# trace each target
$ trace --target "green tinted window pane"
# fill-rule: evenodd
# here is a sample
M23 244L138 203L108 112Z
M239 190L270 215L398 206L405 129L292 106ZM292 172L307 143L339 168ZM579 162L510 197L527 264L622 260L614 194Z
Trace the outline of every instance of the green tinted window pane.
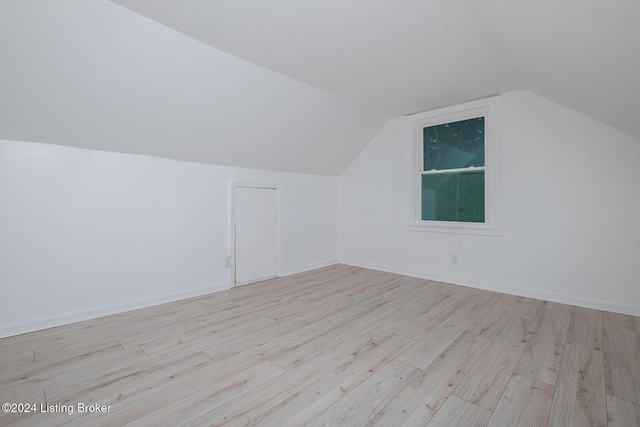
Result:
M422 175L422 220L450 221L463 222L485 222L485 201L484 171L453 173Z
M485 134L484 117L475 118L423 128L424 166L424 171L460 168L472 166L485 166L484 148Z

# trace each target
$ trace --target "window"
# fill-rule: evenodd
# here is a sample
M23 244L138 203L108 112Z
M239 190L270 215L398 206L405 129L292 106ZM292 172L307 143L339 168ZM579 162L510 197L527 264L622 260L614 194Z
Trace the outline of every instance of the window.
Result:
M408 206L409 214L408 229L415 230L492 235L500 235L499 219L499 96L456 106L413 115L406 117L407 145L409 156L409 179Z

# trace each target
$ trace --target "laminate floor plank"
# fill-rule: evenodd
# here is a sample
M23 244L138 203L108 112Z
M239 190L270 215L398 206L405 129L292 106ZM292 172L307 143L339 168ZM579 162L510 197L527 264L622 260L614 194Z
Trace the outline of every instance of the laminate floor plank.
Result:
M97 372L112 364L124 359L130 359L132 355L139 354L139 348L127 351L117 344L112 346L71 356L66 359L61 358L51 362L36 362L31 369L14 370L11 377L2 381L0 385L0 395L10 390L22 392L37 388L44 388L87 371Z
M519 318L511 317L483 354L454 391L455 395L470 402L486 408L490 410L494 410L510 380L535 326L534 322Z
M389 363L401 352L415 341L398 335L392 335L379 342L374 346L363 352L356 358L349 361L289 398L250 422L252 426L270 425L285 426L306 425L328 408Z
M318 354L329 348L344 345L344 343L353 338L362 339L363 336L359 334L357 325L342 324L341 327L334 329L313 340L306 341L271 359L273 362L287 370L291 370L311 360ZM373 341L371 338L367 337L367 340Z
M528 427L547 426L555 392L555 387L544 383L533 380L533 382L526 400L525 406L518 422L517 427Z
M120 398L130 397L147 389L178 378L205 366L212 365L214 361L202 353L195 353L187 356L181 355L170 357L150 357L144 356L137 359L131 359L123 363L117 364L103 371L75 379L71 379L48 387L44 390L49 401L67 404L85 400L94 402L98 402L118 393Z
M360 330L360 333L375 338L382 338L394 333L414 319L421 316L435 307L439 301L439 296L430 294L417 298L413 298L413 302L403 304L405 308L398 308L398 311L390 315L385 322L376 323Z
M602 319L600 311L576 306L573 309L567 337L567 343L574 345L599 351L603 351L602 334Z
M219 310L212 312L210 308L202 306L197 309L198 316L188 316L168 315L166 319L161 318L150 321L135 322L139 327L132 329L119 329L112 334L124 348L130 348L163 338L178 334L186 334L199 328L207 327L216 323L231 322L235 319L245 314L246 310L235 304L233 304Z
M579 425L607 426L607 406L604 382L604 354L599 351L586 349L568 344L562 363L556 390L552 406L549 425L554 426Z
M273 339L290 332L295 326L291 325L287 327L277 324L267 328L230 339L219 343L214 341L203 343L203 352L213 359L217 361L226 359L251 350L273 340ZM281 349L286 350L286 348L278 345ZM284 351L279 351L278 354L284 353Z
M488 424L490 427L513 426L517 425L526 406L527 400L534 380L514 374L513 374L497 406L496 407Z
M470 427L468 426L481 427L486 426L491 418L492 412L486 409L468 402L455 396L450 396L440 410L435 416L427 425L429 427ZM409 418L409 420L403 425L408 427L417 425L413 419Z
M476 295L474 297L470 303L474 305L478 305L487 308L489 308L493 306L507 295L496 292L486 290L482 290Z
M528 320L534 321L538 321L545 307L547 302L543 300L534 299L530 298L524 298L516 310L514 311L513 316L522 318Z
M574 423L578 425L586 425L607 427L607 409L605 387L604 362L604 354L600 351L580 348L580 370L578 380L576 402L575 419Z
M413 381L386 406L371 419L369 425L400 425L410 417L416 425L425 425L441 407L465 375L483 354L490 342L488 338L465 332L450 346Z
M349 322L343 322L338 326L327 331L315 339L306 341L291 348L290 351L273 360L277 364L286 369L291 369L329 346L337 344L355 335L360 335L359 331L374 323L383 321L390 315L397 311L394 307L390 306L389 301L384 300L374 305L368 305L360 311L357 321Z
M640 410L637 404L620 399L611 396L607 396L608 427L640 427Z
M444 299L434 308L398 330L397 333L415 339L419 339L424 337L441 325L450 317L467 305L475 295L465 290L456 290L446 289L442 291ZM485 310L485 308L480 306L474 306ZM479 313L484 310L480 310Z
M551 385L555 385L557 378L566 340L571 316L570 312L544 309L538 321L532 336L516 368L515 372L520 375L528 377Z
M397 332L398 334L417 339L421 338L440 324L457 308L466 303L460 299L470 299L472 294L458 292L450 288L440 289L440 290L429 298L433 303L427 311L421 315L415 318L410 318L408 323L401 327ZM451 306L455 306L454 310Z
M277 326L279 323L272 319L263 317L255 319L254 318L238 319L231 323L225 322L202 327L184 334L171 335L167 337L144 343L139 346L146 354L152 354L169 351L173 349L189 352L203 350L208 347L213 343L220 345L238 338L246 337L250 334L255 334L271 327Z
M541 371L537 380L555 386L559 374L559 370L566 341L566 336L568 329L568 323L559 328L554 329L551 342L547 352L546 352Z
M144 356L119 363L114 360L114 365L102 371L80 377L63 379L60 383L54 384L45 389L47 403L77 408L78 403L106 405L112 405L114 414L122 408L121 403L149 390L188 375L199 369L215 363L203 353L187 356L175 356L171 358L155 358ZM40 413L30 419L26 425L45 425L63 420L67 423L75 422L81 414L62 414ZM108 417L101 414L99 418L105 421Z
M478 318L469 328L469 332L491 338L498 334L504 324L518 307L521 304L522 298L507 296L505 297L499 298L489 306L487 311Z
M573 306L571 305L554 302L547 302L546 306L545 307L546 309L559 311L567 313L571 313Z
M608 395L636 403L638 403L634 373L640 360L637 354L628 354L629 344L626 339L630 336L628 320L631 316L626 316L613 313L603 312L602 316L603 324L603 335L606 382L606 391ZM631 344L633 347L633 340Z
M27 404L31 407L26 411L24 410L20 411L18 407L9 406L9 411L2 410L0 413L0 426L18 425L22 424L27 425L33 425L32 420L39 415L43 405L46 405L46 397L43 389L35 388L27 392L23 393L0 394L1 403L18 404Z
M2 369L0 372L0 382L5 381L14 376L16 371L28 372L35 367L35 352L31 350L17 352L9 355L0 354L0 360L2 360Z
M295 296L287 305L269 313L269 317L280 322L303 321L310 323L321 319L327 315L331 315L368 300L378 295L384 287L388 286L392 281L385 277L373 279L362 276L358 281L343 283L339 289L327 282L325 286L316 286L316 291L300 296ZM402 284L399 279L397 285Z
M410 383L421 372L414 367L395 360L389 363L363 382L306 425L308 426L342 425L363 426L369 421L371 415L378 412Z
M178 425L196 418L214 408L279 375L286 371L269 361L262 362L236 374L215 382L197 391L173 401L171 405L164 406L137 418L125 425L138 426L161 425Z
M262 355L252 355L246 356L241 354L229 361L223 361L205 364L201 363L188 365L181 373L171 373L166 368L161 376L152 375L141 381L135 383L134 387L128 387L129 394L123 396L121 389L111 389L110 394L101 398L99 403L112 406L110 413L99 417L78 417L67 423L71 426L100 425L122 425L134 421L155 411L168 406L176 410L180 410L179 406L173 406L172 403L184 397L200 391L214 384L224 384L234 387L235 381L245 373L245 379L252 378L265 370L269 372L265 375L282 373L282 369L276 366Z
M288 348L292 348L305 342L315 338L343 324L359 314L362 310L362 306L352 306L308 325L298 328L293 332L285 336L280 337L274 340L281 345Z
M448 347L482 314L488 309L480 306L466 305L454 313L441 324L425 336L419 340L410 348L397 357L397 360L408 364L420 369L424 369L430 364Z
M60 361L76 356L98 353L103 349L114 348L124 349L116 339L109 339L105 340L101 337L97 339L90 338L80 339L76 341L70 341L65 345L52 348L51 347L34 350L34 356L37 364L48 364Z
M353 289L337 289L331 288L318 299L299 299L298 310L291 312L285 308L279 312L271 313L270 317L281 322L298 321L311 323L358 305L366 306L372 304L376 304L381 299L388 299L391 303L391 298L386 294L394 289L401 287L404 279L398 278L391 279L387 278L374 281L370 281L364 280Z
M112 335L103 330L100 334L94 335L85 330L74 333L77 339L71 339L65 334L59 334L51 339L44 339L40 342L31 343L28 347L20 345L10 351L9 354L13 353L19 348L23 351L19 352L23 355L31 353L33 356L34 363L52 363L78 355L95 352L108 347L119 346L117 339ZM6 356L6 360L11 360L12 356ZM0 379L2 374L0 372Z
M115 326L121 326L129 324L133 322L154 322L160 319L172 318L172 316L189 316L192 311L200 312L203 309L201 303L195 297L190 299L177 301L150 307L102 317L103 322L108 325Z
M32 349L33 344L53 339L59 335L66 336L70 334L75 334L90 330L94 331L106 325L102 318L97 318L84 321L49 328L28 333L21 334L3 338L0 339L0 354L13 348L26 349Z
M404 289L396 291L397 295L388 294L392 299L392 305L399 310L406 308L409 305L423 298L431 296L435 294L439 291L440 287L432 285L429 281L421 279L415 279L415 280L407 282Z
M343 268L330 271L319 271L304 273L283 278L277 278L251 284L234 288L235 289L245 289L251 293L249 297L241 296L235 299L241 303L248 303L257 297L261 297L271 299L278 295L287 299L291 299L303 297L318 292L322 292L327 285L331 287L335 283L355 283L367 279L372 280L389 276L389 273L381 272L377 272L374 274L368 274L367 270L359 268L354 268L342 269Z
M580 361L579 348L569 344L563 355L563 359L554 397L548 426L553 427L559 427L574 426L575 412L578 382L578 378L580 374Z
M307 272L258 282L207 295L0 339L0 402L41 404L54 410L30 414L0 413L0 426L208 425L231 426L373 425L549 426L607 425L640 427L640 318L355 267L337 264ZM80 404L111 406L108 413L77 413ZM54 408L75 408L73 415Z
M124 348L128 348L146 343L155 340L178 334L182 335L197 331L215 324L224 322L232 324L245 316L251 316L259 310L252 309L234 304L218 310L200 306L197 310L198 316L179 316L173 313L169 315L167 321L159 321L155 319L156 328L153 327L154 323L143 322L140 329L131 330L127 329L123 331L120 329L113 334L123 346Z
M640 337L630 316L623 316L624 321L623 324L623 332L627 349L628 357L629 355L630 368L636 393L636 403L640 404Z
M248 392L243 394L219 407L185 424L189 426L198 426L205 425L212 426L245 425L262 413L270 410L342 365L349 362L378 343L365 336L354 336L310 358L304 363Z
M347 282L340 283L339 286L335 283L327 283L326 286L316 287L310 292L296 297L291 301L300 302L304 302L324 306L329 300L333 303L338 301L346 303L348 305L357 305L375 298L387 298L393 295L391 292L401 289L407 289L407 285L411 282L402 276L385 274L372 277L366 276L359 276Z

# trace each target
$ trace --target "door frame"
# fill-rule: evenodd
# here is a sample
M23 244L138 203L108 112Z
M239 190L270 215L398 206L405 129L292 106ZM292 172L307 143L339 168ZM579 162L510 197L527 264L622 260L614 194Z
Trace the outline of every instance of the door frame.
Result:
M276 206L276 277L281 277L281 230L280 193L280 184L247 182L231 182L231 200L230 223L230 240L231 268L230 279L232 287L237 287L236 278L236 193L238 188L270 189L275 190ZM252 282L240 284L241 286Z

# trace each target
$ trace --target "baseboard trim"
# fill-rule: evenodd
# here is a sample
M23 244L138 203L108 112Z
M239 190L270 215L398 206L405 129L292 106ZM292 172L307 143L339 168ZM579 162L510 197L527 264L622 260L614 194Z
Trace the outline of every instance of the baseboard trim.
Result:
M627 304L622 304L609 301L603 301L587 298L552 292L526 289L517 287L506 287L482 282L463 280L456 278L433 275L381 265L361 261L341 260L341 264L381 271L447 283L479 289L497 292L543 300L565 304L635 316L640 316L640 307Z
M636 316L640 316L640 307L608 301L603 301L546 291L532 291L528 289L495 285L482 282L463 280L456 278L428 274L360 261L346 260L341 261L331 260L285 270L281 272L282 276L288 276L340 263L347 265L431 280L474 288L544 300L566 304ZM115 314L195 297L230 289L231 283L222 283L214 285L150 298L141 299L123 304L110 305L81 310L37 319L24 322L19 322L0 327L0 338L12 336Z
M140 299L122 304L116 304L97 307L31 320L23 322L18 322L0 327L0 338L46 329L54 327L121 313L129 311L163 304L200 296L224 290L231 289L230 283L221 283L210 286L202 287L185 291L177 292L149 298Z
M324 261L316 263L309 264L299 267L283 270L281 272L281 276L283 277L291 275L305 272L337 264L340 262L337 260L327 260L329 261Z

